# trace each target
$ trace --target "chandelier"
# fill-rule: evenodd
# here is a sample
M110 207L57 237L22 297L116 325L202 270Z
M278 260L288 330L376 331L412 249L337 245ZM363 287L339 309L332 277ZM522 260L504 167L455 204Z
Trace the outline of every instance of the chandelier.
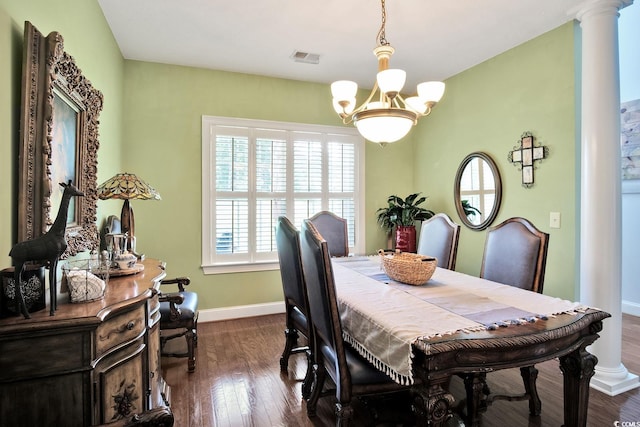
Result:
M418 84L417 89L417 96L412 96L405 99L400 95L406 79L406 71L399 69L389 69L389 59L394 52L394 48L387 42L385 33L386 17L385 0L381 0L382 10L382 24L377 36L377 47L372 51L378 60L378 70L376 82L368 98L360 106L356 107L356 95L358 87L357 83L345 80L335 81L331 86L334 108L345 124L353 123L364 138L370 141L383 145L397 141L407 135L413 125L417 123L418 118L429 115L433 107L443 97L445 86L444 82L431 81Z

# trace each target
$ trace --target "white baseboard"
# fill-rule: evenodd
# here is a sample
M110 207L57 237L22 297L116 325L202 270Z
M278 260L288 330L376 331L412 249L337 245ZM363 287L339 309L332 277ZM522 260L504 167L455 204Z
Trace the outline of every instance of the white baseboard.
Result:
M622 303L622 311L623 313L632 315L636 316L640 316L640 304L633 302L623 300Z
M208 322L241 318L273 314L284 313L285 311L284 301L278 302L250 305L227 307L211 309L199 310L198 322Z

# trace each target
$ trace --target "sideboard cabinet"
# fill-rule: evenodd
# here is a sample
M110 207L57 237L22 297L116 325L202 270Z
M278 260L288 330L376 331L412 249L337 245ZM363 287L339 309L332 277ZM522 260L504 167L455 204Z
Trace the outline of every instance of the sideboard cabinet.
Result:
M0 426L40 426L81 427L110 423L150 409L169 405L169 390L161 375L158 289L165 274L162 264L158 260L146 259L143 272L129 276L111 277L103 299L94 302L59 304L54 316L49 316L49 309L31 313L31 320L16 316L0 320Z

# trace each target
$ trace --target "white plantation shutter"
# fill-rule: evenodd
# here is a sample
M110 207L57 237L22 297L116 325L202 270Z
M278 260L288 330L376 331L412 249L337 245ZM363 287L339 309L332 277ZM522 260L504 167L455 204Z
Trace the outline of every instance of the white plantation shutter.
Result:
M303 220L310 217L316 212L320 211L322 206L323 147L323 143L319 139L318 135L303 134L297 133L293 135L294 139L293 144L293 174L294 178L293 183L294 213L293 218L290 218L298 228Z
M355 224L353 223L355 216L354 193L356 187L355 176L352 171L356 168L356 159L355 146L352 144L347 144L336 141L332 141L328 143L328 181L329 203L328 210L343 218L347 219L348 235L349 248L355 246Z
M364 246L361 202L359 194L364 194L363 182L364 170L358 159L364 159L364 141L355 130L276 122L268 122L203 116L203 266L205 273L261 269L255 265L269 265L277 268L277 251L275 239L275 228L278 216L288 216L298 228L303 220L322 210L329 210L348 220L349 244L353 251ZM247 264L255 267L241 268Z

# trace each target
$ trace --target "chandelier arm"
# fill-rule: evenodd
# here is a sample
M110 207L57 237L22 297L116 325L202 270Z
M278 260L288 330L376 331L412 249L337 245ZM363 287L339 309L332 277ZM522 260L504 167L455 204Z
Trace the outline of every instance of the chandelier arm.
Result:
M418 111L415 111L412 107L411 109L409 105L406 101L401 95L399 92L395 97L394 99L395 103L398 108L408 109L414 112L419 116L417 117L421 117L424 115Z
M353 114L349 114L342 117L342 120L343 124L347 125L351 125L349 124L353 123Z
M353 115L365 109L366 107L373 98L375 94L378 90L378 86L377 81L374 85L374 86L367 99L359 106L352 111L349 115L350 117L351 115L351 122L352 120Z
M420 111L416 111L412 108L410 106L403 97L399 94L395 96L397 99L398 97L404 106L399 108L409 109L417 114L418 118L427 116L431 113L432 109L432 107L437 103L426 103L426 109L424 113L418 112Z

